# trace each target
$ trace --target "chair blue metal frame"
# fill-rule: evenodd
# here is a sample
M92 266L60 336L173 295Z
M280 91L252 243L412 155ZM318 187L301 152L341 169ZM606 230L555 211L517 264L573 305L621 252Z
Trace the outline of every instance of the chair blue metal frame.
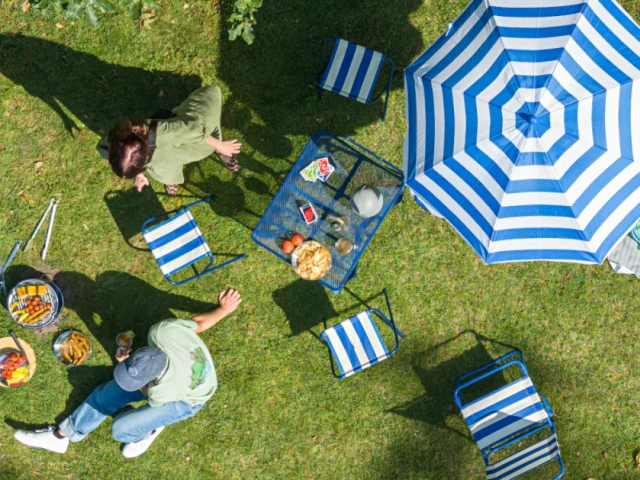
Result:
M14 246L11 251L4 265L0 258L0 293L1 291L3 302L7 295L6 286L5 273L11 264L21 245L23 241L18 241Z
M178 286L197 279L231 264L245 257L245 253L219 265L212 267L215 259L208 245L190 212L190 208L199 204L211 201L213 195L200 200L158 216L147 219L142 226L142 233L159 265L166 279L172 284ZM174 281L171 277L175 274L205 258L209 258L209 262L205 269L189 278L179 281ZM148 225L164 217L168 218L164 221L147 228Z
M455 401L472 433L479 447L487 468L487 478L496 479L513 479L552 461L559 462L560 472L554 479L560 479L564 473L564 465L558 448L555 427L552 420L553 414L547 399L536 391L532 384L520 350L515 350L499 358L458 378L456 382ZM524 376L482 397L466 403L462 394L462 390L511 366L517 366ZM490 457L494 454L532 435L549 428L550 436L534 445L519 451L493 464Z
M322 90L324 89L366 104L373 104L378 102L383 94L385 94L382 121L385 121L390 91L395 69L393 62L383 54L336 37L326 37L323 42L322 69L318 74L315 83L318 88L318 98L322 98ZM377 95L373 96L373 92L383 65L387 61L390 67L388 84ZM325 64L327 45L331 40L335 41L334 46L329 62Z
M326 345L329 352L330 364L333 375L337 378L343 379L392 356L397 352L400 346L400 338L404 339L405 335L396 327L387 291L383 290L387 306L389 317L385 316L379 309L368 309L330 328L326 328L320 335L320 340ZM373 313L380 317L393 331L395 340L395 348L389 352L384 342L371 315ZM336 373L334 362L337 363L340 374Z

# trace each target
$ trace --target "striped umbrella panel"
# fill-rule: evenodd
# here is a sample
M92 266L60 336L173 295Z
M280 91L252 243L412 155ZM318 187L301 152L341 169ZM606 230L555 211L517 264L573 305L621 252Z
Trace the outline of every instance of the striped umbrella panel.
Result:
M473 0L445 33L405 71L408 127L404 153L405 180L419 204L445 217L486 263L541 260L600 263L640 217L640 148L640 27L614 0Z

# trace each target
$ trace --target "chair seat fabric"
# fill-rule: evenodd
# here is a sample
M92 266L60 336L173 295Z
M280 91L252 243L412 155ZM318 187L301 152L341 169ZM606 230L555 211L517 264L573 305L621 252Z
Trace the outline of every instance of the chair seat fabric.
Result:
M337 39L334 46L330 61L321 79L319 86L324 89L358 101L367 104L371 98L376 81L380 72L384 58L383 54L374 51L342 39Z
M495 464L487 466L487 480L508 480L513 479L537 468L544 464L556 459L560 456L559 446L558 446L556 434L554 433L546 439L535 444L500 461Z
M335 359L341 374L345 377L352 375L374 364L391 356L384 342L376 325L373 321L369 311L365 311L326 330L321 334L321 338L327 343Z
M525 376L493 392L466 405L461 411L464 418L481 450L499 443L505 440L519 432L548 419L548 415L530 378Z
M203 258L211 255L210 249L190 211L186 209L168 219L143 232L143 235L159 265L163 274L167 277L185 268Z

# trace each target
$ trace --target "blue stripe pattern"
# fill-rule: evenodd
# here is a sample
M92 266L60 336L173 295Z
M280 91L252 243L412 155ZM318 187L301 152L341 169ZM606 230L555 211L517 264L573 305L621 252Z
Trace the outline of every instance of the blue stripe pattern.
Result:
M210 249L189 210L185 208L170 218L142 232L165 277L169 277L206 257L213 258Z
M446 33L405 70L408 127L404 161L406 183L421 206L447 219L486 263L541 260L600 264L640 217L640 137L633 135L640 127L640 28L615 0L548 0L533 8L529 0L472 0ZM342 58L353 58L347 47Z
M518 477L560 457L560 452L555 433L545 439L492 465L487 465L487 480L508 480Z
M365 311L322 332L321 338L329 347L342 377L349 376L362 370L387 358L391 355L385 344L375 323L372 319L369 311Z
M321 88L358 101L364 103L370 103L376 81L381 70L383 61L386 57L382 54L342 39L336 39L329 63L319 83Z

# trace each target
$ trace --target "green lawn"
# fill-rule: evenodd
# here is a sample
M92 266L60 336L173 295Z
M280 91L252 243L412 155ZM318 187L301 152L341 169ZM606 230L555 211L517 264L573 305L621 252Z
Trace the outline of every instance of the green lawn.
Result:
M86 366L69 370L55 360L50 347L54 334L35 335L14 325L6 313L0 314L0 337L13 329L36 349L38 361L36 375L24 389L0 391L0 478L261 478L385 478L484 479L483 461L452 402L454 378L515 346L523 350L534 382L556 411L558 435L569 479L640 479L633 457L640 447L640 379L634 367L638 357L638 280L613 273L609 267L538 263L485 266L445 221L427 215L408 197L392 211L362 259L357 277L340 296L297 278L288 266L251 242L250 233L310 135L318 128L353 138L400 166L405 129L403 77L395 79L386 124L378 120L379 109L329 94L319 103L310 83L320 66L321 38L334 34L387 53L400 68L408 65L464 7L465 1L436 0L354 1L267 0L260 12L255 45L227 41L225 23L211 2L166 1L151 30L138 30L123 12L103 20L98 29L21 11L21 1L3 2L0 19L0 255L5 258L16 239L26 240L51 195L62 199L46 266L38 259L39 245L17 258L9 273L9 282L47 273L64 289L68 309L61 329L76 328L90 335L95 351ZM23 448L11 436L14 427L49 424L72 411L91 390L111 376L116 332L132 328L141 347L151 324L168 317L188 315L210 309L224 287L238 288L245 299L237 313L203 335L215 359L220 385L218 393L195 418L168 428L141 459L124 461L106 423L82 443L72 445L65 456ZM200 84L219 84L224 91L223 132L242 141L241 172L234 176L209 159L188 170L188 185L181 198L167 198L159 184L139 196L129 183L117 179L95 151L96 142L118 117L173 106ZM138 232L142 219L212 192L217 196L211 208L201 207L195 212L217 254L245 252L250 258L189 285L173 288L164 280ZM397 356L344 382L331 377L325 348L315 339L324 318L334 323L361 309L360 300L382 308L381 289L388 287L398 323L408 336ZM626 1L629 12L640 19L640 2Z

